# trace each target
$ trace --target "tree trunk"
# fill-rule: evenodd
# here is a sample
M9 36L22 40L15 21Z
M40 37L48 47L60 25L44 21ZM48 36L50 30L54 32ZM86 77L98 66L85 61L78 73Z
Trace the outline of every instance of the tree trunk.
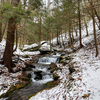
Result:
M71 47L71 21L69 19L69 44Z
M18 37L17 28L16 31L16 46L14 50L13 51L13 52L16 51L18 44Z
M13 46L14 46L14 38L15 34L16 26L14 18L11 17L8 22L8 26L7 35L6 45L3 57L3 62L8 69L10 71L8 72L12 72L13 63L12 62Z
M92 15L93 23L94 35L95 44L96 52L96 58L98 55L98 49L97 42L96 35L95 22L95 17L93 7L93 2L91 0L90 4L92 9Z
M99 21L99 27L98 27L100 31L100 18L98 14L97 13L96 9L94 8L92 9L94 10L96 17L97 15L97 17Z
M82 48L83 47L81 37L81 21L80 8L80 0L78 0L78 12L79 24L79 28L80 40L80 48Z
M13 17L9 18L8 24L7 35L6 45L3 57L3 62L8 69L9 72L13 72L12 68L14 65L12 61L13 50L14 44L15 33L16 27L16 21L14 20L18 17ZM20 1L21 0L12 0L11 3L12 5L16 7Z
M2 40L2 23L0 21L0 43Z
M2 40L2 23L1 21L0 24L0 43ZM2 21L2 17L0 15L0 20ZM2 14L1 11L0 13Z
M41 16L39 19L39 48L41 45Z
M74 52L73 40L74 40L73 31L72 29L72 38L71 42L72 40L71 46L72 44L72 49Z
M77 37L78 35L77 28L74 26L74 30L76 34Z
M66 32L66 27L65 30L65 39L67 37Z
M88 33L88 28L87 23L85 18L84 16L84 20L86 29L87 35L86 36L90 35Z
M49 30L49 35L50 47L50 54L52 52L51 43L51 32L50 28L50 24L49 22L49 27L48 32Z
M59 45L59 33L57 29L57 45Z

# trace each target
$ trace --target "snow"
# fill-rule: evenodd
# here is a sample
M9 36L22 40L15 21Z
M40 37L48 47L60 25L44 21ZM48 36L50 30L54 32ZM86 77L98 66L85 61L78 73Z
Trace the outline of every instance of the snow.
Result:
M7 67L3 67L5 66L0 64L0 95L1 95L7 92L12 85L14 85L19 82L18 76L19 77L21 74L22 76L22 71L15 73L9 73ZM30 55L35 55L41 53L39 51L29 52L28 51L22 52L19 48L19 46L16 51L14 53L15 55L19 55L21 60L25 61L29 59L29 60L32 58L24 58L21 56ZM3 56L3 55L5 47L6 42L4 38L0 44L0 60ZM32 44L31 46L27 45L26 44L24 48L35 47L38 45L36 44ZM23 66L21 67L25 67L26 66L22 63L18 63L17 66L18 67ZM0 100L2 100L1 98ZM15 68L14 69L15 71Z
M19 82L18 78L17 77L21 75L21 72L19 72L12 74L14 73L9 73L7 68L2 65L0 65L0 73L2 73L0 76L0 95L2 95L2 94L7 92L11 85L15 85L18 81Z
M82 35L82 43L84 44L84 48L81 49L75 53L69 55L73 57L73 60L69 63L74 63L74 67L76 71L72 74L72 76L75 80L73 82L69 81L68 69L68 65L63 66L61 65L58 66L62 68L62 71L58 71L54 72L57 73L60 77L60 84L55 87L50 89L44 90L38 93L34 96L29 99L30 100L100 100L100 55L97 57L95 57L95 48L92 47L92 49L87 48L87 45L92 42L92 41L94 38L93 33L92 35L93 31L92 21L91 20L88 24L89 36L85 38L86 32L83 28ZM97 34L98 34L97 38L100 38L99 36L100 32L98 30ZM79 45L79 42L78 42L74 45L77 46ZM100 49L100 45L98 45L99 50ZM68 84L70 84L70 87L68 87ZM96 28L97 30L97 25ZM86 96L85 98L83 97Z
M38 46L39 45L35 43L31 45L24 45L24 46L23 50L30 49L28 48L33 48Z
M40 51L36 51L32 52L26 51L22 52L18 47L17 49L14 53L14 54L23 56L28 55L33 55L40 54Z
M44 43L40 48L40 50L45 51L50 51L50 45L49 45L46 43Z
M58 64L58 67L61 67L62 71L59 70L54 72L60 76L60 83L56 87L49 89L44 90L38 93L34 96L29 99L30 100L100 100L100 55L97 57L95 57L95 48L91 48L87 47L90 46L87 44L91 43L94 38L93 33L92 35L93 31L92 20L88 23L88 27L89 35L90 36L86 37L86 31L84 28L82 31L82 43L84 44L84 48L81 49L76 52L69 55L69 56L73 57L73 60L69 63L72 64L72 62L76 71L70 75L69 76L68 64L67 64L64 66L60 64ZM11 85L15 85L18 81L19 83L18 76L20 76L22 72L21 71L13 74L14 73L9 73L7 68L2 65L0 65L0 74L2 71L2 74L0 76L0 95L7 92ZM18 50L14 52L14 54L22 56L29 55L33 55L41 53L38 51L30 52L26 51L22 52L19 48L16 49ZM5 47L5 40L3 40L0 44L0 58L2 58ZM31 45L26 45L25 44L24 49L35 47L39 45L37 44L33 44ZM44 43L41 48L47 47L49 50L51 46L46 43ZM20 57L20 59L22 59L24 61L32 58L26 58ZM79 41L77 42L76 42L74 46L76 47L79 45ZM69 80L72 76L75 80L73 81ZM98 30L97 34L98 34L97 38L99 38L100 33ZM68 37L63 40L66 42L68 41ZM53 43L56 43L56 37L53 41ZM83 96L86 95L88 96L84 99ZM74 32L74 34L75 38L79 38L79 36L76 37ZM68 48L66 50L70 51L72 50ZM100 52L100 45L98 45L99 50ZM66 53L65 57L68 56ZM43 43L43 42L44 41L40 42ZM97 25L96 28L97 30ZM64 35L63 36L64 38Z
M76 65L80 66L82 70L81 76L82 78L82 83L84 83L85 87L86 91L87 89L87 94L89 90L90 91L90 95L89 100L99 100L100 98L100 84L99 86L100 80L100 76L99 78L100 74L100 65L99 67L100 63L100 58L99 60L100 56L99 55L96 59L95 57L94 53L95 55L95 52L93 50L91 55L91 52L87 50L87 52L83 49L82 49L74 55L77 55L74 57L74 61L78 62L77 63ZM83 91L84 92L85 92L84 88Z

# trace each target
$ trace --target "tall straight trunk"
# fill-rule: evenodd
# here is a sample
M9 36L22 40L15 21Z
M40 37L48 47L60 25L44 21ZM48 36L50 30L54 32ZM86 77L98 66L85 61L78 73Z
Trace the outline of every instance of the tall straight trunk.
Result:
M2 22L0 22L0 43L2 40ZM2 21L2 17L0 15L0 21ZM1 12L0 12L1 14L3 13ZM1 2L2 4L2 1Z
M49 25L49 35L50 47L50 54L52 52L51 43L51 35L50 24Z
M3 57L3 62L8 69L9 72L13 72L12 68L14 65L12 61L13 50L14 44L15 33L16 27L16 21L14 20L18 17L13 17L9 18L8 24L7 35L6 45ZM14 0L10 3L12 3L12 5L16 7L20 1L21 0Z
M54 36L53 35L54 35L52 31L52 44L53 44L53 40Z
M39 48L41 45L41 18L40 16L39 21L40 25L39 26Z
M12 56L13 52L14 40L16 27L15 23L15 19L11 17L8 22L8 26L7 35L6 45L3 57L3 63L4 63L6 67L8 67L9 72L12 72L13 63L12 62Z
M62 30L61 29L61 34L62 42L62 46L65 48L64 42L62 34Z
M72 44L72 50L74 50L73 42L74 38L73 33L73 29L72 31L72 38L71 42L72 40L71 46Z
M69 44L71 47L71 21L69 19Z
M74 25L74 30L76 34L77 37L78 35L77 30L75 26Z
M20 35L19 40L19 48L22 49L22 37ZM29 44L29 41L28 42Z
M0 43L2 40L2 22L0 22Z
M59 33L57 29L57 45L59 45Z
M96 58L98 55L98 51L97 40L96 35L95 22L95 16L93 8L93 4L92 0L91 0L90 4L92 9L92 13L93 25L94 37L95 42L96 54Z
M100 18L95 8L93 8L94 12L97 17L99 21L99 27L98 27L100 31Z
M78 12L79 24L79 30L80 38L79 36L80 40L80 48L84 47L83 46L82 44L81 33L81 21L80 8L80 0L78 0Z
M66 34L66 28L65 31L65 39L67 35Z
M85 17L84 18L84 19L86 30L87 35L86 36L90 35L88 33L88 28L87 23Z

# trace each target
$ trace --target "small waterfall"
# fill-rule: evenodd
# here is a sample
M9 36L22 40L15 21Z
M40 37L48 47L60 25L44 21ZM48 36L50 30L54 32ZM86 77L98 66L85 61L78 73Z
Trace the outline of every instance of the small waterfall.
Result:
M45 64L58 63L59 62L60 54L56 54L56 55L49 56L40 58L38 62L38 63Z
M53 57L43 57L39 59L38 63L47 64L56 63L57 62L57 58Z
M42 83L46 83L50 81L53 81L53 76L51 72L50 73L50 69L49 71L46 67L42 68L44 67L39 67L38 69L38 67L34 69L33 70L31 74L32 76L32 81L35 82ZM42 66L42 65L41 64L41 66Z
M27 97L40 91L48 87L44 85L46 84L45 83L52 81L53 81L53 76L49 68L50 67L49 64L51 64L53 61L53 63L57 63L59 60L60 55L59 54L55 54L57 55L54 55L46 57L40 58L37 64L33 64L35 65L35 68L32 69L32 71L26 71L27 74L31 74L31 76L32 82L30 84L23 88L15 91L9 96L7 100L27 100ZM5 100L5 98L2 99Z

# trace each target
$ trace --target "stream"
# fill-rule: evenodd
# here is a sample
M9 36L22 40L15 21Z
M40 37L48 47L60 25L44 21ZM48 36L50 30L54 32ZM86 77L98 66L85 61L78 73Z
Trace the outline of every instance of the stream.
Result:
M58 54L55 55L43 57L39 59L38 63L35 64L35 68L32 68L32 71L26 71L27 74L31 73L31 78L32 82L28 85L21 89L14 91L6 100L27 100L27 96L28 98L29 96L38 92L48 87L45 86L45 83L52 81L53 81L53 76L50 70L49 66L52 62L54 63L58 63L59 61L60 55ZM2 99L4 100L6 99Z

